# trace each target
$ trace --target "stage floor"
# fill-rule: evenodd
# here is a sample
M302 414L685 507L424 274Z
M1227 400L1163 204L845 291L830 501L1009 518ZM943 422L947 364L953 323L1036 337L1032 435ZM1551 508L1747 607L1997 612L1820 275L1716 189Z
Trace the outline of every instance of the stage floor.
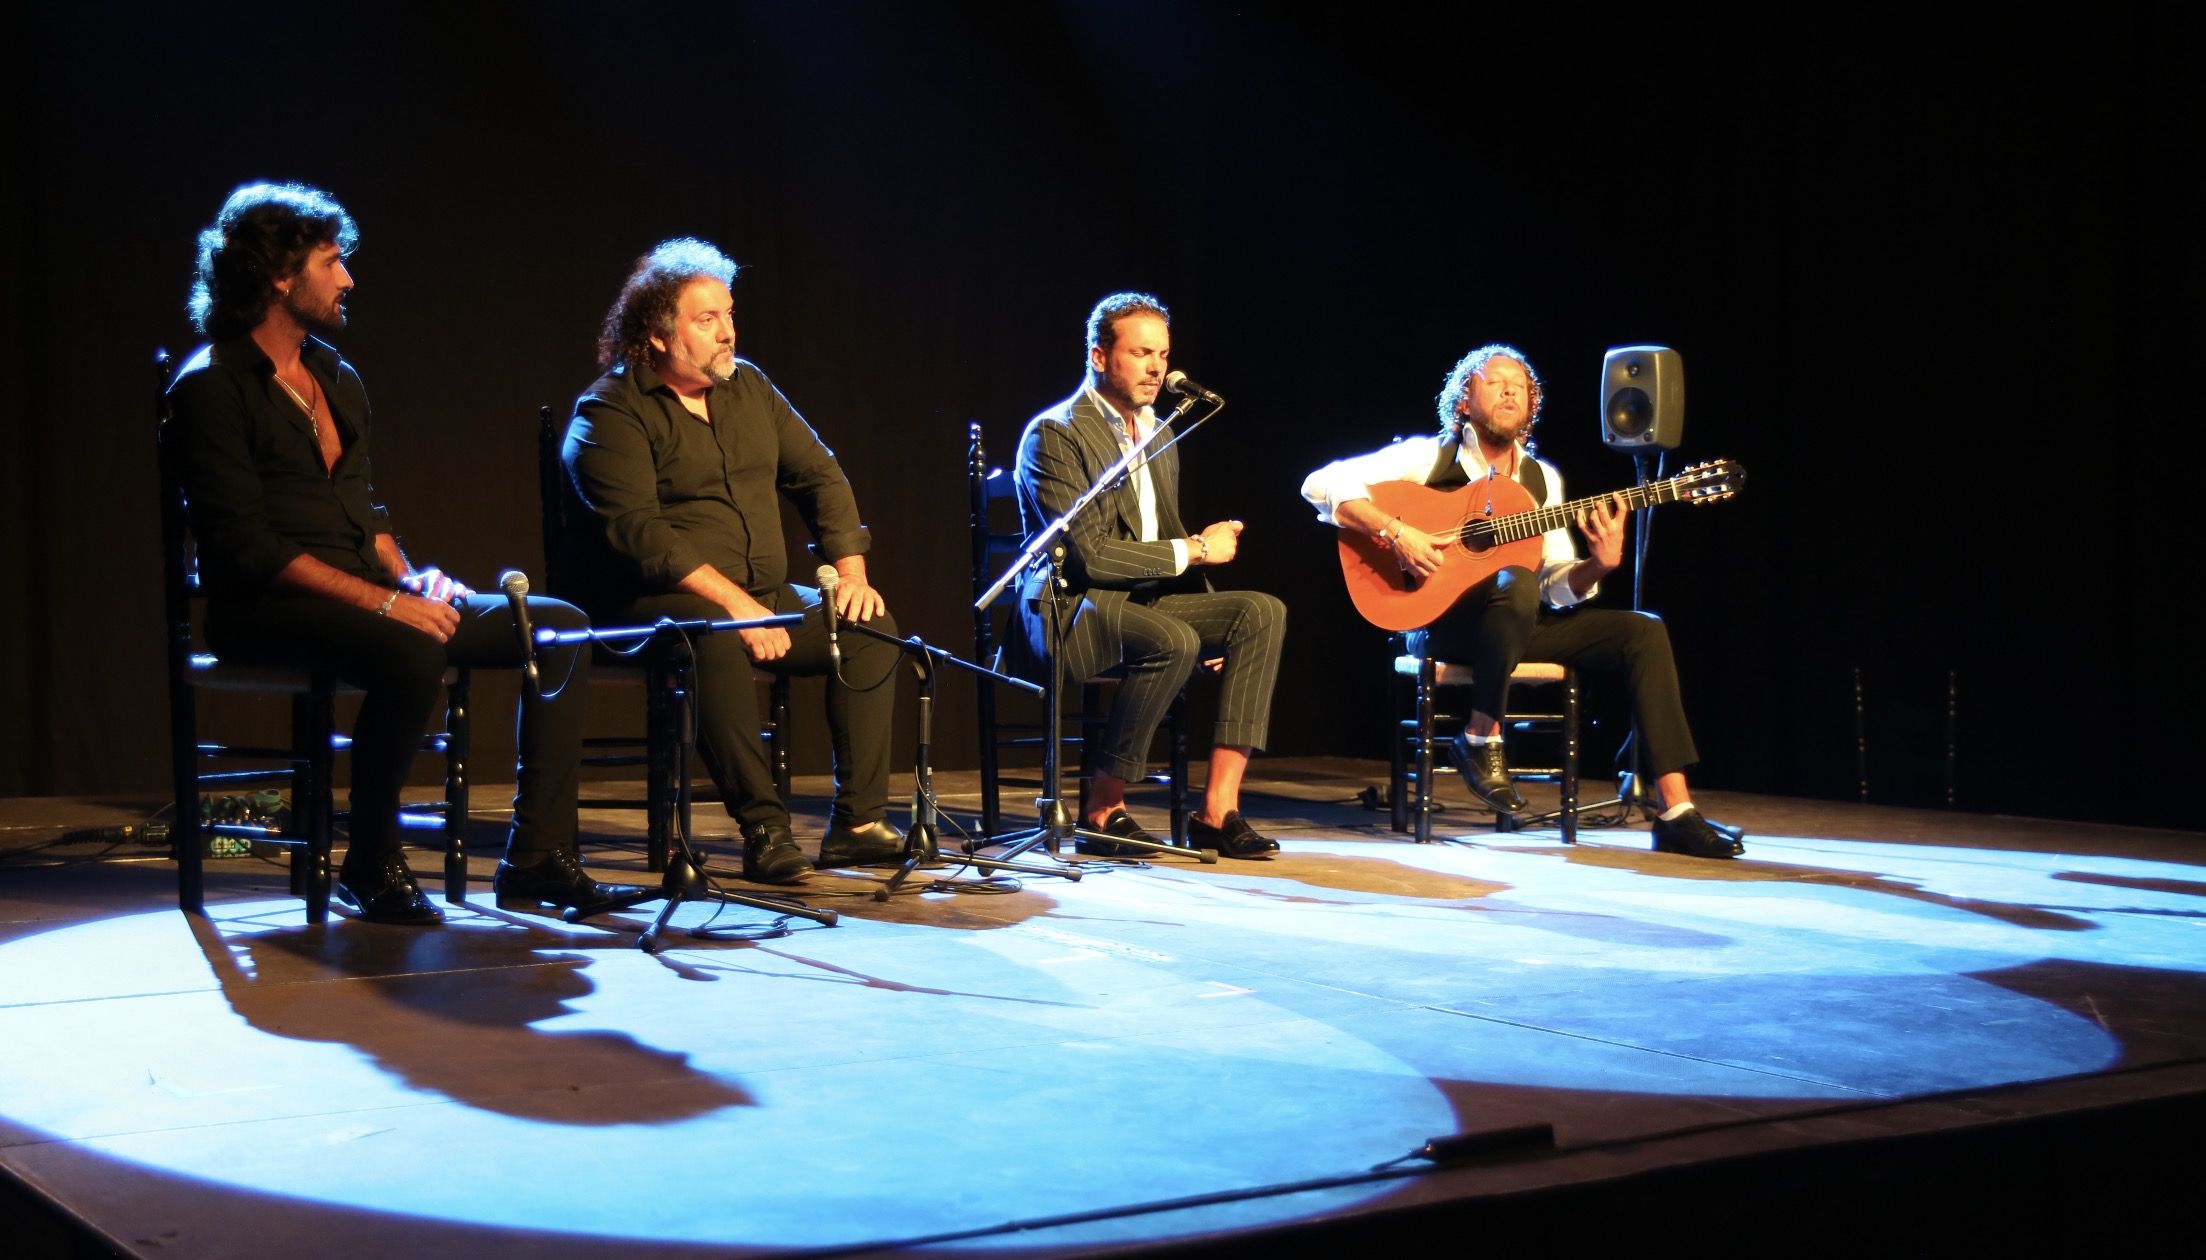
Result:
M432 931L305 919L278 866L252 858L210 861L207 916L180 915L165 858L37 846L62 830L141 818L151 802L0 801L0 1166L118 1248L145 1255L642 1255L785 1251L1073 1251L1203 1244L1711 1169L1797 1152L2201 1095L2206 1078L2206 835L1715 794L1707 812L1750 829L1746 860L1715 863L1649 852L1645 828L1495 835L1451 783L1438 844L1414 846L1352 800L1384 770L1368 762L1259 761L1248 813L1286 847L1277 861L1083 866L1080 881L1021 876L1014 891L923 891L875 902L883 873L821 874L803 892L843 918L832 929L730 907L721 940L672 933L658 958L634 948L651 908L593 927L495 909L480 857L473 900ZM639 815L590 811L591 864L608 877L640 870ZM1446 1168L1402 1159L1433 1138L1547 1124L1553 1131ZM953 816L975 809L970 774L939 782ZM1608 1237L1558 1203L1552 1238ZM503 825L486 812L472 828L478 852L495 855ZM700 826L730 867L726 822L709 809Z

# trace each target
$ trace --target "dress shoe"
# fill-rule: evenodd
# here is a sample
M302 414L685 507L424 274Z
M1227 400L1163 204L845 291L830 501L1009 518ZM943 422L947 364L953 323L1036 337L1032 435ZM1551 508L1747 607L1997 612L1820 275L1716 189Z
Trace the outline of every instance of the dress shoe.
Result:
M900 865L904 858L904 834L884 819L856 826L833 820L823 838L816 866L820 868L890 865Z
M755 824L745 829L743 861L743 877L749 881L783 885L799 883L809 877L814 869L798 847L788 825L777 824Z
M443 916L418 887L402 853L395 851L379 857L356 857L349 851L337 875L334 892L340 899L357 910L359 918L367 922L415 926L442 924Z
M1711 859L1731 859L1743 854L1744 845L1732 829L1719 827L1703 817L1697 810L1689 808L1673 820L1657 818L1653 824L1653 848L1657 851Z
M563 908L585 908L641 891L635 886L595 882L581 865L577 856L562 849L538 855L526 864L517 864L509 858L499 863L494 878L494 892L497 906L509 909L531 909L545 905Z
M1201 821L1200 817L1190 817L1187 821L1188 840L1195 848L1215 850L1222 857L1266 860L1280 849L1278 843L1254 831L1236 810L1227 813L1221 826L1213 827Z
M1075 851L1083 856L1124 858L1146 856L1154 853L1154 850L1113 840L1092 839L1086 836L1078 836L1075 841ZM1159 843L1121 808L1112 812L1100 826L1090 824L1085 828L1129 840Z
M1450 741L1449 750L1460 776L1472 794L1499 814L1516 814L1525 811L1526 803L1514 787L1506 767L1503 744L1497 739L1481 744L1472 744L1465 735L1459 733Z

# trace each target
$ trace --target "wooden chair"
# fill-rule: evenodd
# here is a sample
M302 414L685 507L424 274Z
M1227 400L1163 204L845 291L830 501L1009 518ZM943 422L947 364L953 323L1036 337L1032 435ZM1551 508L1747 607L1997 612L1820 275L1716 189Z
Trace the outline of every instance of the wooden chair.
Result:
M1421 630L1397 636L1394 663L1396 718L1391 747L1391 821L1394 832L1413 832L1416 843L1430 842L1434 776L1443 770L1434 756L1441 739L1460 731L1465 715L1448 713L1440 707L1439 689L1465 687L1472 681L1469 666L1434 660ZM1579 689L1575 672L1556 664L1522 663L1512 673L1505 697L1523 686L1540 686L1555 698L1556 706L1546 710L1522 709L1505 703L1501 724L1504 736L1544 730L1556 737L1559 766L1518 766L1515 752L1521 744L1511 742L1511 778L1559 783L1560 801L1556 810L1536 814L1496 815L1496 830L1506 833L1555 821L1565 844L1575 844L1579 812Z
M968 477L973 593L975 601L1023 550L1027 542L1019 518L1011 471L987 465L980 423L969 426ZM1045 722L1007 722L999 718L996 687L983 677L978 682L982 809L980 828L984 840L1005 829L1001 825L1001 758L1004 748L1038 749L1043 741ZM1169 788L1171 843L1184 845L1188 815L1188 753L1184 719L1186 703L1184 690L1169 710L1163 730L1167 743L1167 772L1150 779ZM1080 811L1085 813L1088 783L1094 770L1091 750L1099 743L1107 707L1103 702L1103 688L1119 680L1115 670L1084 681L1077 704L1064 705L1069 720L1078 722L1078 735L1063 738L1062 751L1077 745L1080 753ZM973 661L998 669L1003 638L998 624L1008 625L1014 592L1008 590L988 609L975 609Z
M195 610L201 601L195 549L189 530L186 499L167 439L169 354L156 353L156 435L159 454L164 590L164 648L170 705L172 787L176 817L171 839L178 866L180 908L193 914L204 909L203 856L209 839L227 837L290 848L292 893L305 898L309 923L326 922L331 885L335 755L351 744L334 730L334 697L350 689L325 672L226 663L196 645ZM446 900L464 902L467 884L465 837L469 795L470 671L460 667L446 672L446 730L425 737L424 748L444 755L445 793L442 803L403 813L401 823L441 828ZM290 697L290 741L282 746L218 743L201 739L197 698L207 691L252 692ZM202 818L202 794L286 781L293 797L285 831ZM252 769L207 770L208 762L258 762Z
M592 809L646 809L648 869L657 873L666 869L680 786L676 769L683 726L690 721L690 698L681 683L682 672L671 650L651 648L630 656L599 649L593 658L592 681L617 686L641 685L646 712L641 734L585 738L583 766L645 767L645 783L642 797L591 798L585 804ZM559 598L577 585L562 558L570 528L569 512L580 507L573 502L560 452L567 424L547 405L538 412L538 461L542 540L546 560L545 593ZM754 677L770 685L768 719L761 733L770 754L776 788L785 803L790 795L791 775L788 741L791 683L788 676L759 669Z

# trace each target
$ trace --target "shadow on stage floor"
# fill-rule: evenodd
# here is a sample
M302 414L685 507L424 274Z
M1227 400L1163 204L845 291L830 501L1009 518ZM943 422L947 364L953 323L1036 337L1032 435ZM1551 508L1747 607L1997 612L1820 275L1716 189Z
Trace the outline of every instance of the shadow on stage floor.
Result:
M2177 1210L2184 1166L2156 1155L2206 1116L2206 836L1744 796L1706 798L1709 813L1749 828L1747 859L1722 864L1650 852L1640 827L1496 835L1459 794L1431 846L1410 845L1354 799L1383 773L1368 762L1260 762L1248 812L1285 847L1274 862L1081 864L1081 879L931 882L881 904L879 872L820 874L804 895L843 916L832 929L735 907L699 938L709 907L684 907L660 957L633 948L650 909L590 926L495 909L486 886L503 820L476 816L475 895L438 930L305 921L278 864L249 857L210 862L205 917L175 911L172 862L149 847L55 842L145 816L149 801L0 801L0 1207L34 1253L621 1256L752 1253L1202 1251L1504 1243L1557 1254L1667 1237L1831 1247L1952 1235L2032 1253L2138 1237ZM588 812L589 860L605 877L643 879L635 815ZM952 816L970 818L970 775L938 782ZM1411 1153L1457 1134L1463 1158L1438 1164ZM732 870L724 821L704 837Z

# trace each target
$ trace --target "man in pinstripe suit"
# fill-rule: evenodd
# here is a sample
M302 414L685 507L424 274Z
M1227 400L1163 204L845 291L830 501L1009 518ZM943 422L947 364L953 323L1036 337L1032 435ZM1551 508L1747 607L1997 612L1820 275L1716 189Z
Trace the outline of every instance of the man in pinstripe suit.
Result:
M1126 674L1109 715L1083 822L1088 829L1137 841L1151 839L1124 809L1125 784L1140 777L1156 728L1198 665L1219 663L1222 691L1203 805L1189 823L1189 840L1231 858L1267 858L1279 845L1255 832L1239 814L1239 789L1251 752L1266 742L1271 697L1278 671L1286 608L1277 598L1259 592L1215 591L1201 569L1234 559L1243 523L1223 520L1190 534L1177 507L1179 458L1177 447L1135 462L1130 476L1089 505L1064 533L1065 625L1059 678L1068 685L1120 665ZM1170 356L1169 312L1157 298L1141 293L1117 293L1101 299L1087 324L1087 374L1080 391L1030 420L1019 444L1015 476L1023 523L1030 535L1058 517L1126 450L1162 445L1153 408ZM1046 566L1023 578L1017 605L1025 646L1034 660L1045 658ZM1078 850L1096 856L1133 856L1145 851L1134 846L1082 838Z

